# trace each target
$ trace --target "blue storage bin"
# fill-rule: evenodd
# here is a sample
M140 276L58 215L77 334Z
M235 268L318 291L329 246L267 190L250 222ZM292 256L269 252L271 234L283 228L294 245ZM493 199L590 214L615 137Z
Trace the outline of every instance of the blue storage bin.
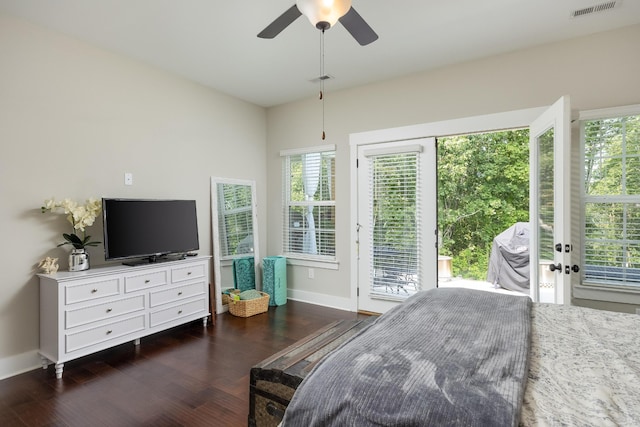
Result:
M287 300L287 289L286 266L286 258L281 256L272 256L263 258L263 280L262 291L270 295L269 304L271 306L277 306L286 304Z

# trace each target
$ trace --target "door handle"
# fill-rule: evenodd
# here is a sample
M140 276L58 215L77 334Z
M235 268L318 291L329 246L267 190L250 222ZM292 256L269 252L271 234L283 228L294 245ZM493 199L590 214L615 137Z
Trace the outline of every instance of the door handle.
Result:
M559 270L557 271L562 271L562 267L561 263L556 264L558 265L550 264L549 266L549 270L553 272L554 271Z
M580 267L577 265L573 265L571 268L572 271L576 273L578 273L580 271Z

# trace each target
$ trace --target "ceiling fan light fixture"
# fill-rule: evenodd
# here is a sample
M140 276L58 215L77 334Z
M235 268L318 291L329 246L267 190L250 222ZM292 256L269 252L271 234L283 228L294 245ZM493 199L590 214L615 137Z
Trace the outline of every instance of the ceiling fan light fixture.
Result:
M325 30L332 26L351 9L351 0L297 0L296 5L300 12L307 17L311 24L317 28Z

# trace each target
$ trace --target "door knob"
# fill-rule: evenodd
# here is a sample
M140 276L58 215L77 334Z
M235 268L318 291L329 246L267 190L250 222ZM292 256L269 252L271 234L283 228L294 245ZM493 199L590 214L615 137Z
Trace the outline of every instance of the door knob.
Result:
M554 271L558 270L560 271L562 270L562 266L561 263L556 264L558 265L550 264L549 266L549 270L553 272Z
M580 269L578 265L573 265L571 268L572 271L576 273L580 271Z

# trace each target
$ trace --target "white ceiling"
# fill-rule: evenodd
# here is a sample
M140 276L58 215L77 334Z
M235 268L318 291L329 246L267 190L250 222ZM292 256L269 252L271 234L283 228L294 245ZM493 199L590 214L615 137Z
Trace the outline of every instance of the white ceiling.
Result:
M320 75L320 33L302 16L273 40L260 39L255 35L293 4L295 0L253 0L249 1L195 0L0 0L0 10L86 41L90 43L157 66L239 98L263 106L270 106L317 95L318 85L309 81ZM573 18L572 11L609 2L604 0L354 0L351 4L378 34L380 39L367 46L361 47L339 23L325 34L325 73L336 77L325 84L327 92L406 75L451 64L640 23L640 0L617 0L613 9Z

